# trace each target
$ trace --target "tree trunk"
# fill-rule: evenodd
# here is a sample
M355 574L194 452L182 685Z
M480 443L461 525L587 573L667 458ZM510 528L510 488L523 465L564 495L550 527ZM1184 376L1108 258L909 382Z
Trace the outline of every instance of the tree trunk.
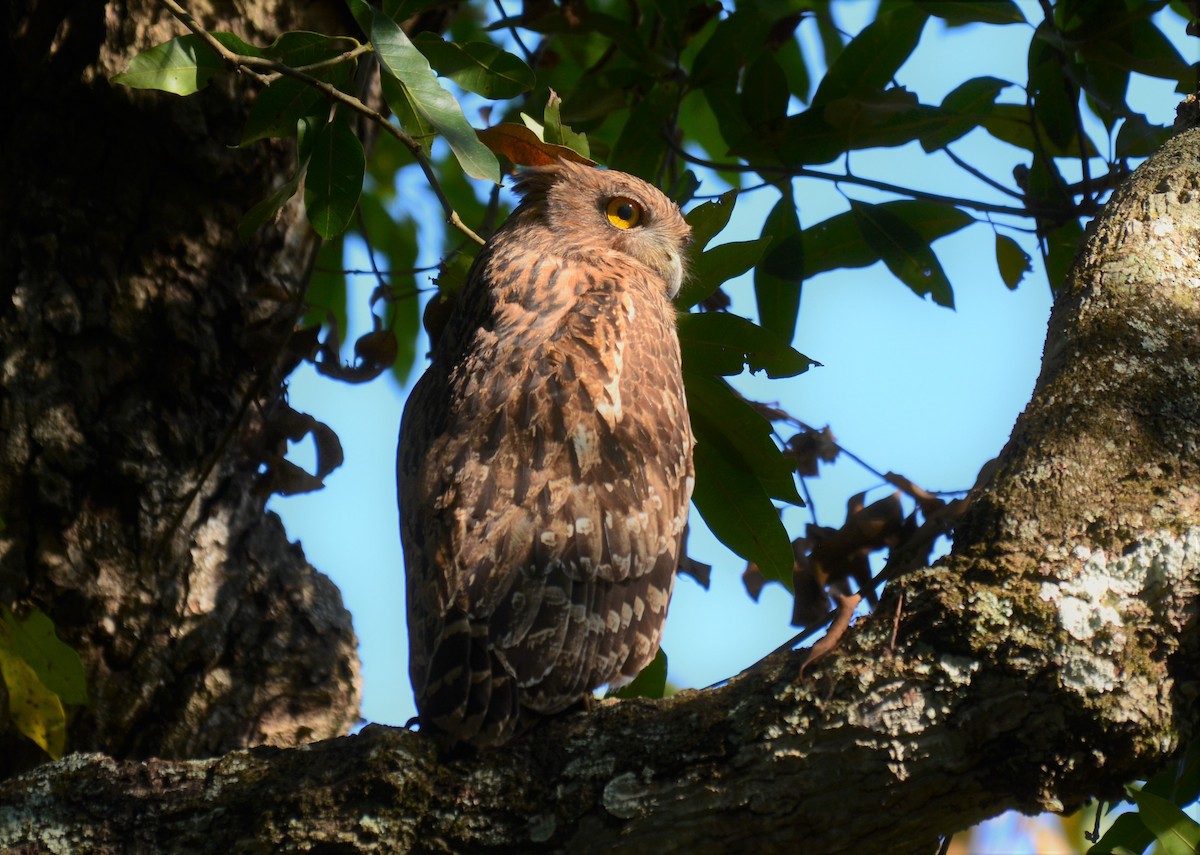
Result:
M292 174L295 156L288 145L258 145L234 152L254 87L226 81L190 98L134 91L108 83L136 52L181 33L180 24L150 0L114 5L51 0L10 4L3 12L6 110L13 125L0 144L0 603L41 607L84 660L92 702L71 721L67 745L127 757L197 757L257 744L289 745L345 733L356 718L360 685L353 630L336 588L307 563L255 487L273 416L283 408L284 353L299 301L280 303L270 295L301 290L317 244L296 205L245 243L235 233L243 212ZM261 0L249 11L193 3L193 12L214 30L236 30L249 40L268 41L281 29L337 28L314 16L329 6ZM0 774L23 764L19 736L0 734Z
M1011 808L1066 810L1155 770L1200 725L1200 483L1196 460L1200 434L1200 130L1181 134L1137 171L1106 207L1056 304L1037 390L989 482L977 492L950 557L891 583L877 611L854 627L838 652L799 675L803 652L773 656L719 688L686 692L662 701L605 702L593 711L545 721L534 734L495 751L442 759L420 735L382 728L300 749L239 751L215 760L138 763L75 755L0 786L0 846L31 849L54 839L79 852L235 851L600 852L930 852L936 838Z

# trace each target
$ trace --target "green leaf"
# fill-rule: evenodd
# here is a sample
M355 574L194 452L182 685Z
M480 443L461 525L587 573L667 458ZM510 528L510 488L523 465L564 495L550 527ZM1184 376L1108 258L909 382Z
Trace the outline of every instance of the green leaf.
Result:
M385 74L380 76L381 90L385 101L399 122L402 129L419 144L426 157L430 156L437 129L432 123L428 121L418 108L416 101L409 89L394 77Z
M425 121L437 129L446 140L463 170L473 177L500 183L499 164L494 154L480 142L455 98L442 87L424 55L416 49L396 23L378 10L371 10L371 36L382 71L400 84L415 111ZM389 106L396 110L392 100L388 99Z
M314 228L321 237L328 240L342 233L352 217L361 193L365 168L365 157L362 145L344 117L340 113L317 134L308 167L304 195L307 215Z
M542 132L543 142L553 145L564 146L590 159L590 148L587 138L584 134L575 132L561 121L561 100L555 91L551 90L544 110Z
M1006 235L996 234L995 247L998 269L1003 281L1008 289L1014 290L1027 273L1032 272L1032 259L1020 246L1016 241Z
M779 581L790 589L794 556L788 535L772 502L760 483L712 445L698 442L694 452L696 483L692 499L702 518L716 537L735 553L756 564L767 578Z
M349 36L330 36L319 33L306 31L290 31L281 34L273 43L262 51L265 57L295 68L333 59L350 50L359 43ZM342 63L343 67L350 67L352 62Z
M919 296L930 295L938 305L953 308L953 292L950 284L928 241L902 219L884 208L851 200L851 209L865 240L884 262L891 272Z
M1146 826L1138 813L1126 813L1120 814L1098 842L1087 850L1088 855L1108 855L1119 850L1123 852L1141 853L1154 841L1155 836Z
M1132 787L1126 787L1127 792L1132 800L1138 805L1140 819L1153 834L1165 855L1197 855L1200 851L1200 824L1193 820L1178 806L1163 798Z
M705 248L712 239L724 229L732 215L739 192L735 189L726 192L717 198L703 203L695 207L684 216L691 228L693 240L692 246L697 255Z
M284 138L296 135L298 122L304 119L315 122L330 110L324 95L318 90L302 82L289 77L279 77L259 93L251 108L243 133L240 145L244 146L257 140L269 137Z
M414 37L413 43L425 56L434 70L441 76L448 77L465 89L489 99L510 99L532 89L537 79L527 64L516 56L487 41L448 42L433 33L425 32Z
M1076 253L1084 237L1084 230L1077 220L1071 220L1046 235L1046 251L1045 266L1052 293L1057 293L1065 284Z
M1044 38L1037 38L1035 32L1035 37L1031 42L1027 60L1028 68L1028 90L1033 99L1033 108L1039 122L1052 142L1062 148L1071 147L1078 134L1075 120L1080 91L1078 86L1067 74L1069 63L1064 52ZM1038 28L1038 33L1054 26L1050 21L1043 21Z
M1012 0L988 0L972 2L965 0L915 0L915 4L931 15L943 18L950 26L962 26L974 23L1001 25L1026 23L1026 19L1017 6Z
M678 330L685 368L690 372L723 375L737 375L748 366L753 373L764 369L769 378L791 377L802 373L815 363L769 330L739 316L723 312L681 314L678 319Z
M1042 124L1040 117L1037 122L1038 134L1034 135L1034 125L1028 106L1002 103L995 106L987 117L981 122L981 126L995 138L1033 153L1043 149L1048 157L1078 158L1080 154L1078 137L1073 136L1065 146L1056 143ZM1090 139L1085 135L1083 139L1084 150L1088 157L1098 157L1099 153Z
M866 240L854 211L847 211L805 229L803 233L805 278L811 278L819 273L842 268L855 268L867 266L882 258ZM939 203L917 200L898 200L873 206L876 211L882 210L900 219L917 233L924 242L930 243L974 222L974 218L957 208Z
M783 194L766 217L760 237L771 242L761 264L755 268L754 283L756 306L760 323L784 342L790 342L794 337L800 303L801 286L804 276L804 243L801 234L790 182L783 186Z
M746 68L741 89L741 112L751 130L758 134L771 134L779 130L782 119L786 116L790 95L786 76L773 54L764 51Z
M630 683L618 689L609 690L604 696L623 699L642 697L656 699L664 697L666 693L668 662L665 652L660 648L655 657Z
M635 104L608 158L610 166L653 182L667 154L666 132L668 119L673 113L679 94L677 84L661 83L656 86L639 102Z
M1151 125L1143 114L1134 114L1126 117L1117 135L1115 150L1118 158L1148 157L1158 150L1172 134L1172 127Z
M920 140L923 150L927 153L940 149L960 138L980 124L984 117L990 114L995 105L995 101L1001 91L1014 84L997 78L985 76L966 81L947 94L939 108L946 120L943 127L934 129L922 135Z
M84 704L88 702L83 667L75 651L59 639L49 618L39 610L35 609L20 620L6 607L0 607L0 677L4 682L8 697L9 715L15 727L55 760L62 756L66 737L66 719L63 703Z
M277 213L297 192L301 178L307 168L319 130L325 126L325 118L323 114L320 118L312 117L299 120L296 128L298 156L299 162L296 174L249 210L239 222L238 229L239 238L247 242L259 228L274 217Z
M813 98L811 110L822 108L831 101L856 93L883 90L916 48L928 15L914 5L883 5L875 21L863 29L841 52L829 67Z
M684 283L675 301L677 307L688 308L705 299L717 290L723 283L748 271L761 259L770 242L770 237L722 244L703 252L695 262L691 279Z
M1176 804L1185 805L1195 802L1200 796L1200 737L1193 739L1182 758L1178 762L1178 770L1174 787L1174 800Z
M80 705L88 703L85 675L81 661L75 650L58 638L52 621L40 610L33 608L25 618L18 619L6 608L0 610L0 620L10 641L10 649L30 666L44 685L66 703Z
M196 35L190 34L175 38L140 53L131 60L128 70L113 77L111 82L137 89L155 89L183 96L192 94L206 87L213 77L229 70L220 56ZM253 56L261 56L260 50L248 44L232 33L218 32L212 34L216 40L233 52Z
M62 755L65 747L66 729L66 717L60 698L45 686L31 667L20 657L0 643L0 675L3 679L7 690L10 717L16 729L35 743L53 759L57 761Z
M715 448L743 474L756 480L767 496L799 506L804 506L796 488L794 461L784 456L773 440L773 427L767 419L747 402L722 378L686 370L685 381L692 424L698 443L707 442Z
M301 326L323 326L329 323L331 318L336 327L339 337L344 336L348 325L347 275L342 272L345 265L344 235L340 235L334 239L323 243L318 253L305 297L306 310Z
M1143 17L1139 20L1129 21L1125 26L1112 29L1102 37L1085 43L1081 47L1080 54L1091 62L1110 64L1133 72L1170 80L1184 82L1190 81L1193 89L1195 85L1195 74L1173 44L1152 22ZM1141 8L1143 14L1151 7L1147 4Z

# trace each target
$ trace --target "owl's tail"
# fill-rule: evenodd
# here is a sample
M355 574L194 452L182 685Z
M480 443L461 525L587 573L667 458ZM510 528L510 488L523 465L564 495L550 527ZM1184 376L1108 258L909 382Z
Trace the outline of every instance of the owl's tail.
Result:
M431 679L423 689L418 691L417 701L421 727L446 748L465 742L481 748L505 743L514 736L520 716L518 689L515 678L508 672L493 649L486 622L473 622L462 610L454 609L446 617L442 634L432 653L427 672Z

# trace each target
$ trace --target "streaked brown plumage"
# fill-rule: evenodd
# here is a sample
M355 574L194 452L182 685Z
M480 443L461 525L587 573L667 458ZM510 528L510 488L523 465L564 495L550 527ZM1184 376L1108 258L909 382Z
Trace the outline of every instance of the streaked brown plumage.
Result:
M602 685L627 683L656 655L673 583L692 485L692 438L684 395L672 297L679 288L690 230L675 205L651 185L626 174L564 162L523 172L515 187L523 201L481 251L432 354L432 364L411 394L402 421L398 466L402 538L406 563L411 675L423 729L449 744L495 745L512 738L523 715L560 712Z

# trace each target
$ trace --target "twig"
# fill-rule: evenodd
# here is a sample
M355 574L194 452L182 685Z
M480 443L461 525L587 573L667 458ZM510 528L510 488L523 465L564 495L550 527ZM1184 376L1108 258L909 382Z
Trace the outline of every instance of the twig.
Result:
M372 120L406 147L417 161L446 216L447 221L470 239L481 245L485 242L463 221L446 196L437 179L432 166L418 142L381 114L356 97L346 94L334 86L295 68L271 60L238 54L228 49L197 23L193 17L174 0L162 0L165 7L190 30L221 57L234 70L244 69L252 73L262 83L267 79L257 72L264 71L293 78L320 91L330 99Z
M829 173L800 166L782 166L767 164L722 163L708 160L690 154L680 147L672 144L678 156L690 163L718 171L765 174L775 174L793 177L811 178L830 181L836 184L844 183L871 188L917 199L937 202L984 212L1003 214L1021 217L1042 214L1059 214L1058 210L1044 210L1027 207L1021 208L920 191L890 183L848 174Z
M976 178L996 190L1011 197L1019 199L1025 198L1020 191L1009 188L972 166L953 152L948 145L941 149L956 165Z

